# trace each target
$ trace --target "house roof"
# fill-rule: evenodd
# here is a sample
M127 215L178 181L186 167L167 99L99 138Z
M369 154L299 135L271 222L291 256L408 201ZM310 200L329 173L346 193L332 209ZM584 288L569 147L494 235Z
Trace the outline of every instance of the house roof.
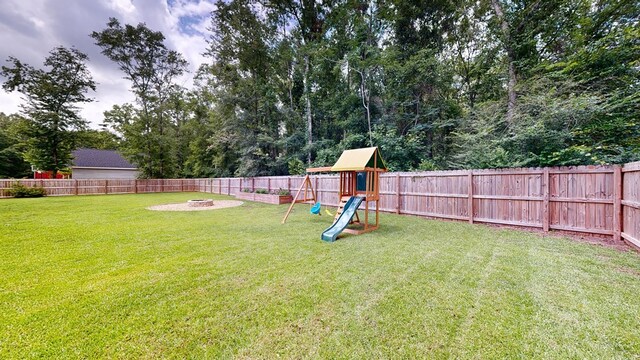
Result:
M345 150L335 164L331 167L331 171L363 171L367 168L373 168L386 170L387 169L377 147L372 147L368 148Z
M95 149L81 148L72 152L73 158L73 163L72 167L110 168L132 169L136 169L137 167L129 162L115 150L101 150Z

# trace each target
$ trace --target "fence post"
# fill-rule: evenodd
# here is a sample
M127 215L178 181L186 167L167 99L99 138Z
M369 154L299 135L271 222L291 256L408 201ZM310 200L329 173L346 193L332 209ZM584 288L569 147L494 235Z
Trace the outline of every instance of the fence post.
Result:
M138 192L138 180L136 179L134 179L134 193L137 194Z
M543 200L542 223L544 232L548 232L550 226L549 222L550 214L549 204L550 196L550 173L549 168L544 168L543 173Z
M467 206L468 216L468 222L473 225L474 221L473 218L474 214L473 203L473 172L471 169L468 174L468 202Z
M622 205L621 207L623 186L622 177L622 170L620 165L615 165L614 167L613 180L614 185L613 192L614 201L613 206L613 232L614 241L621 241L621 234L623 230L622 211Z
M105 192L103 193L108 194L108 180L105 180L105 185L104 190Z
M267 189L270 194L271 190L271 177L268 177L267 183L268 181L268 185Z
M291 177L289 176L287 176L287 189L289 192L290 194L291 190Z
M72 180L74 181L74 195L78 195L78 180L76 179Z
M400 174L398 173L396 173L396 213L399 214L401 213L401 191L400 178Z

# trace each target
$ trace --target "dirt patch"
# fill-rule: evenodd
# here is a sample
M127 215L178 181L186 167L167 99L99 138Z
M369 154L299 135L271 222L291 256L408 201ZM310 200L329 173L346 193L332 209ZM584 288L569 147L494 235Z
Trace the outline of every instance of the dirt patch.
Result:
M499 224L484 223L480 222L475 222L474 225L480 225L497 229L505 229L516 230L539 234L544 237L567 238L571 240L611 248L623 252L634 251L640 254L640 249L634 247L622 240L616 242L611 235L586 234L579 232L560 230L553 230L549 232L545 232L540 228L520 226L514 226ZM440 221L461 222L460 220L446 219L424 216L416 216L416 217L436 220Z
M234 207L242 205L243 203L242 201L230 200L214 200L212 206L198 207L189 206L189 204L185 202L186 203L167 204L148 207L145 209L156 211L203 211Z
M618 271L629 274L634 275L637 277L640 277L640 271L631 268L625 267L621 267L617 268Z
M527 231L536 233L544 237L567 238L571 240L610 248L623 252L634 251L635 249L623 241L616 241L611 237L595 235L587 235L576 232L556 230L546 233L540 229L532 229Z

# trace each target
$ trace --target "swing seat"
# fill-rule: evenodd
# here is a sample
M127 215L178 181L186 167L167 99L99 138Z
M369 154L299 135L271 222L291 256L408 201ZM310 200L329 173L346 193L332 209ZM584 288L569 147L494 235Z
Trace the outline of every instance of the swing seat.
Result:
M321 204L322 203L318 202L310 209L310 213L316 215L320 213L321 208Z

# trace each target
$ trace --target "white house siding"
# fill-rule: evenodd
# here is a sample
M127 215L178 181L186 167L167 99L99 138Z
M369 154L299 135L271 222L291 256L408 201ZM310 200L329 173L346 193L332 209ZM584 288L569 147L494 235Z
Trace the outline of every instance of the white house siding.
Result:
M138 171L135 169L90 169L72 168L72 178L75 179L136 179L138 176Z

